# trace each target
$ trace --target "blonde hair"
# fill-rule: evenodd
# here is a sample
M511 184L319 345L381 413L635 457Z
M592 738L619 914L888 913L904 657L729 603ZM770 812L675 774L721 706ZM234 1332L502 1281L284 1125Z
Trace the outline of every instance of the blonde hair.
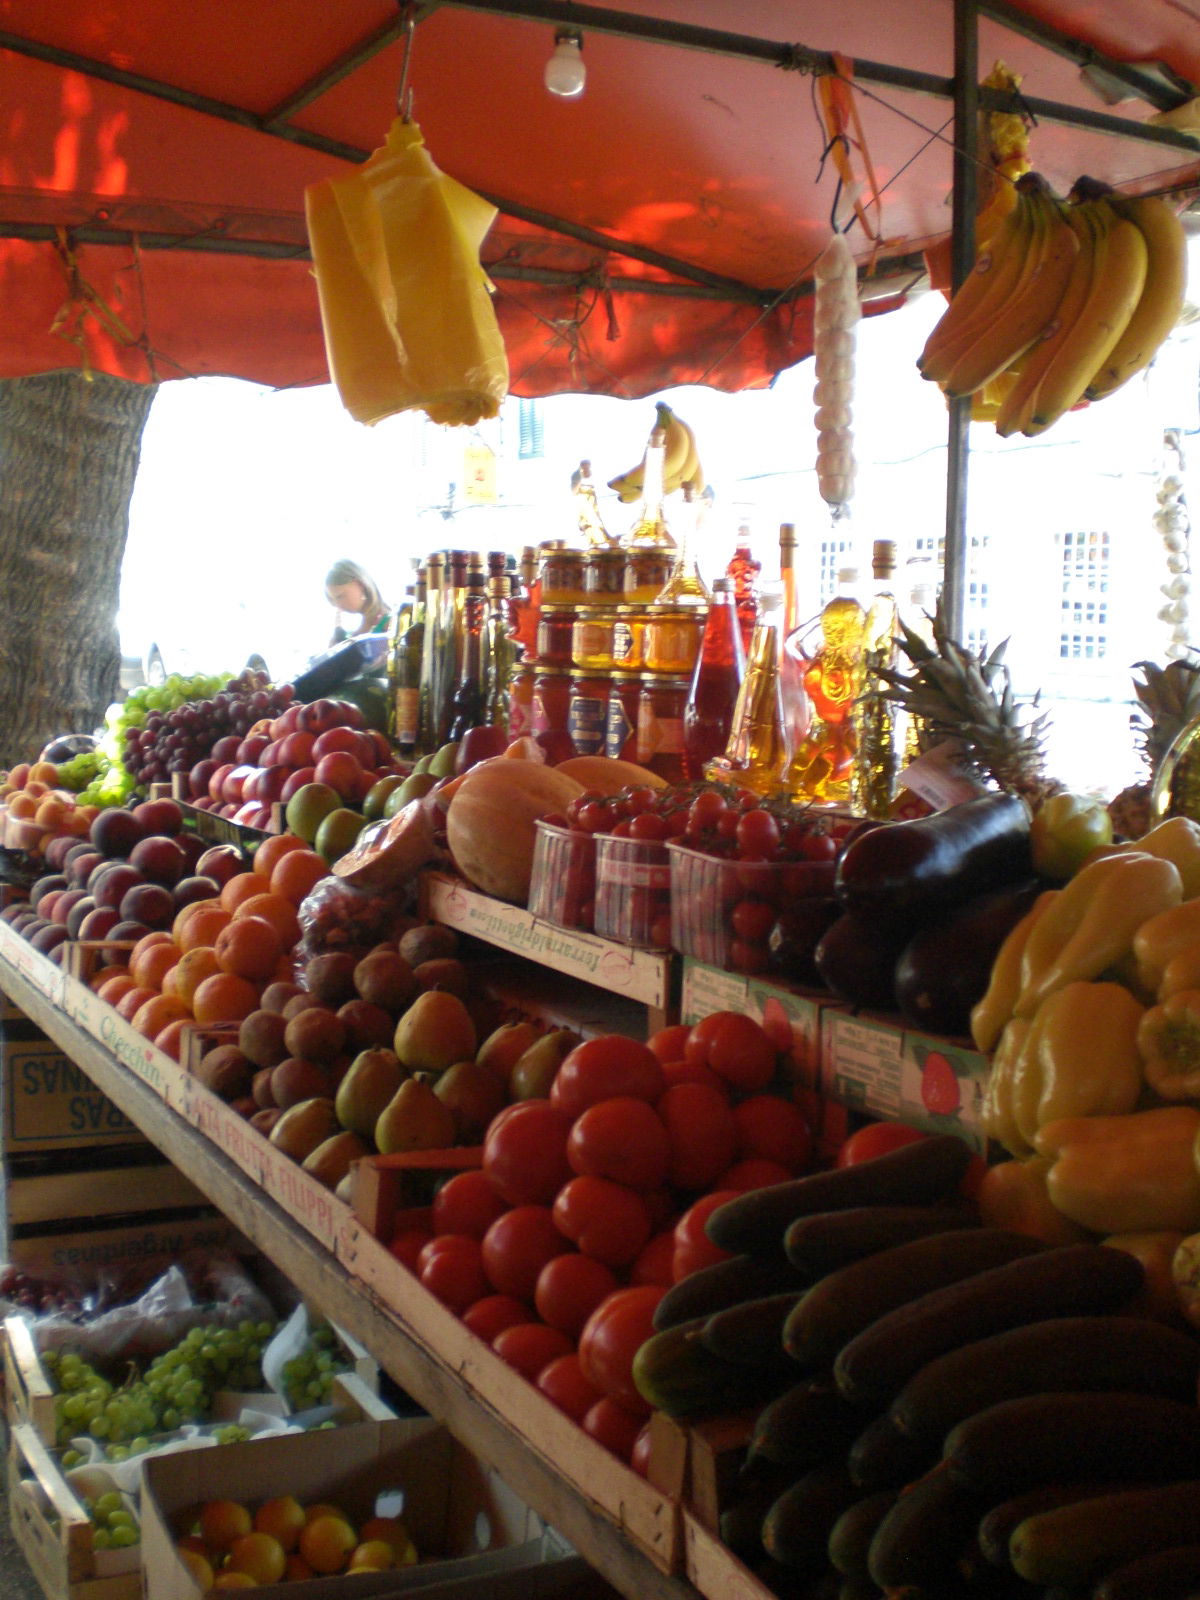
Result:
M377 585L371 576L355 562L345 558L336 562L325 576L325 589L327 596L332 588L355 582L362 587L366 603L365 614L374 614L386 612L387 608Z

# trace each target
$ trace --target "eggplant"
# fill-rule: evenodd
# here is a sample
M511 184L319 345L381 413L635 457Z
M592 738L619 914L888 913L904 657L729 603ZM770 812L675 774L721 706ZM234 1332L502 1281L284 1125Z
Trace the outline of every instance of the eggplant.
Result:
M894 1003L907 1022L926 1031L957 1036L969 1034L971 1009L987 990L994 959L1009 932L1029 910L1042 887L1033 881L978 897L915 933L900 955L894 973Z
M815 948L813 960L822 981L836 997L862 1007L892 1011L894 1005L894 983L896 963L911 934L911 929L897 927L890 922L860 918L852 913L844 913L828 929Z
M857 916L908 920L910 932L919 923L985 893L1025 881L1033 876L1029 809L1019 796L989 793L926 817L900 822L861 834L846 848L838 864L835 887L840 902Z

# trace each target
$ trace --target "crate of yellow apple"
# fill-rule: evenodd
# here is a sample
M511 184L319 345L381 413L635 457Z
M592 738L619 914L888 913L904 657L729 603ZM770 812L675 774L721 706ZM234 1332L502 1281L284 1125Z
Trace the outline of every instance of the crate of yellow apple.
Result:
M319 1501L304 1507L292 1494L273 1497L252 1508L236 1500L218 1498L204 1502L190 1532L181 1537L176 1546L181 1563L203 1594L344 1573L377 1572L415 1564L419 1553L400 1517L372 1516L358 1526L340 1505Z

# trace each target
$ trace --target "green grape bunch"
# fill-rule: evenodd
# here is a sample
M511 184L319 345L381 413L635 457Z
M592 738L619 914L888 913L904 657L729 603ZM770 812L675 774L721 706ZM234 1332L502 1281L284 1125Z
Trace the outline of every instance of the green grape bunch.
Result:
M310 1330L306 1344L296 1356L283 1364L282 1371L285 1398L291 1411L300 1411L326 1403L331 1396L335 1375L348 1370L348 1364L339 1356L335 1331L326 1323L317 1323Z

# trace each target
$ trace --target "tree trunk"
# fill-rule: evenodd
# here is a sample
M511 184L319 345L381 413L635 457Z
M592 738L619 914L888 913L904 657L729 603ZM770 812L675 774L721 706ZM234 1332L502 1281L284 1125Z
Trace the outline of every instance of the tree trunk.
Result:
M37 376L0 381L0 768L35 758L48 739L60 733L93 731L118 691L120 658L116 621L121 567L128 529L128 512L145 423L156 388L102 375L89 381L76 371L58 371Z

